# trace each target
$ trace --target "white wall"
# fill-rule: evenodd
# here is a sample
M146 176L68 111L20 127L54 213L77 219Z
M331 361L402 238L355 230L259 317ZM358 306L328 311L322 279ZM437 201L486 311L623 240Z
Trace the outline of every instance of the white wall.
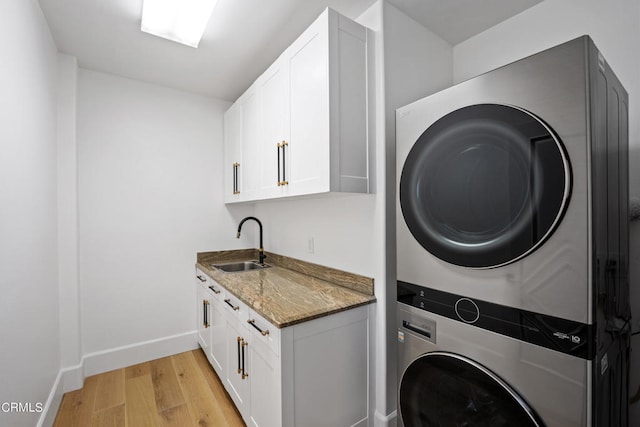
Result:
M640 196L640 124L640 55L636 54L640 51L640 3L636 0L618 0L614 2L606 2L595 0L574 1L558 0L545 0L532 8L454 47L454 81L458 82L582 35L589 34L629 93L630 101L630 145L633 162L631 166L631 195Z
M57 181L58 189L58 262L60 325L61 366L66 367L77 365L81 362L80 333L80 296L78 278L78 233L77 150L76 131L77 59L72 56L59 54L57 78L58 82L57 123L58 171Z
M385 245L382 252L386 257L386 274L384 306L384 314L385 340L383 345L379 345L378 351L386 353L386 390L384 407L387 411L397 408L397 371L396 274L396 200L397 196L395 142L396 131L395 120L396 109L448 87L452 84L453 62L452 46L435 34L389 3L385 1L383 18L384 48L384 68L385 142L386 173L384 178L386 187L385 192L385 216L386 220Z
M454 47L454 75L457 82L585 34L589 34L628 92L630 100L630 196L640 197L640 54L640 3L636 0L617 0L613 3L596 0L570 1L564 0L545 0L534 7ZM632 308L634 319L634 331L640 330L640 224L634 221L631 225L630 271ZM640 335L632 339L632 358L630 394L640 393ZM640 402L630 406L631 425L640 425Z
M57 52L39 7L35 0L21 1L3 1L0 17L0 94L0 237L0 341L2 348L0 352L0 404L7 402L31 403L34 410L37 402L45 404L58 372L60 358L58 316L56 164L56 82ZM0 425L23 426L34 426L39 418L39 413L11 413L0 409Z
M229 103L97 72L79 69L77 115L79 220L79 277L81 297L82 351L84 355L142 342L190 332L196 328L194 269L196 252L250 246L250 240L235 240L235 228L248 207L226 208L222 200L222 115Z

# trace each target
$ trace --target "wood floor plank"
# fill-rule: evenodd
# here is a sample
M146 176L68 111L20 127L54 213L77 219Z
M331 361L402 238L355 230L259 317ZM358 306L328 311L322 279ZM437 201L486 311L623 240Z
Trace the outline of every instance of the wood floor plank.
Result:
M172 356L172 361L182 390L185 396L190 413L194 424L202 427L225 426L225 420L224 413L207 382L203 377L192 352L187 352Z
M125 368L125 380L134 378L139 376L146 375L150 375L151 372L150 367L150 362L145 362Z
M126 413L127 426L144 427L156 427L159 421L158 416L158 410L154 396L154 387L150 375L142 375L125 381Z
M54 423L54 427L82 426L90 425L94 407L98 379L97 376L92 376L85 379L83 388L65 394L59 409Z
M232 403L231 398L226 391L220 379L207 359L205 353L200 349L192 351L192 353L201 372L213 393L217 398L225 417L226 426L233 427L241 427L245 425L240 414L237 409Z
M97 411L121 405L125 403L125 394L124 389L125 377L125 373L124 369L117 369L119 370L110 371L98 376L98 380L94 410Z
M94 412L92 417L90 427L126 427L125 414L125 405L123 402L122 404Z
M188 408L187 403L159 412L159 427L182 427L187 426L194 425L193 420Z
M155 396L155 401L159 411L162 411L185 403L185 399L179 384L174 367L170 356L149 362L150 364L151 377L153 384L153 388Z
M148 362L86 378L82 389L66 393L63 398L53 427L139 427L150 426L177 427L194 426L205 427L209 426L240 427L244 425L240 416L203 352L198 349L154 361Z

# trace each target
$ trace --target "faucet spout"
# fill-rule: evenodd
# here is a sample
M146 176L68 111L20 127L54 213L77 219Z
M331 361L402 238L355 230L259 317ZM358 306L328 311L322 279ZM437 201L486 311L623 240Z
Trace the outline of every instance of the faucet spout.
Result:
M248 220L253 220L257 222L259 226L259 245L260 243L259 252L259 262L262 266L264 263L264 259L267 257L264 253L263 240L263 229L261 221L255 217L250 216L243 219L239 224L236 238L240 238L242 226Z

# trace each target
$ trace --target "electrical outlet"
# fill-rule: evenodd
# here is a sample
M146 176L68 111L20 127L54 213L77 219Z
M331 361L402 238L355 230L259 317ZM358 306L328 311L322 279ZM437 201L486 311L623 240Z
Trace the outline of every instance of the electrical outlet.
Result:
M314 245L314 237L309 237L308 239L308 243L307 252L310 253L314 253L315 250Z

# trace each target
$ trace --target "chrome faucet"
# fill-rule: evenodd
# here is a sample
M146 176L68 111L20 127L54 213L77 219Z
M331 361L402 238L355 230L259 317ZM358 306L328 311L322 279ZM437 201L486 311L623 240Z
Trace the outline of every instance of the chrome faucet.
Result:
M243 219L240 223L238 227L237 234L237 238L240 238L241 233L241 229L244 223L248 220L253 220L257 222L259 226L259 236L260 240L259 255L259 264L264 265L264 259L267 257L264 253L263 240L263 229L262 224L258 218L250 216Z

